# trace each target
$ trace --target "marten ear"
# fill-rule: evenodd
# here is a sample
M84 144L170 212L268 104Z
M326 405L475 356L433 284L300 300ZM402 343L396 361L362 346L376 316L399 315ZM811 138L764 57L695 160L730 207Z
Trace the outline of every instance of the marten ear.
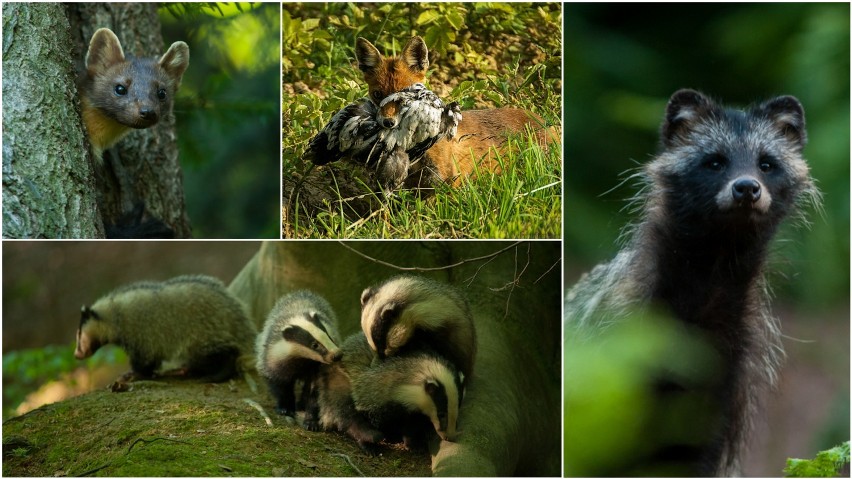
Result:
M665 117L660 134L662 143L667 147L673 146L686 139L689 133L701 118L711 114L719 108L713 101L701 93L690 89L681 89L674 93L667 104Z
M355 53L359 68L362 72L367 73L373 72L382 60L382 56L376 47L363 37L358 37L356 41Z
M176 88L179 87L182 76L188 67L189 63L189 50L188 46L185 42L179 41L173 43L164 55L159 59L159 65L176 83Z
M415 36L408 41L402 51L402 57L411 70L419 72L424 72L429 68L428 50L423 39L419 36Z
M785 137L796 147L800 149L804 147L807 141L807 137L805 125L805 119L803 107L797 98L788 95L774 98L763 103L757 107L755 113L766 117L781 135Z
M96 31L91 39L86 57L86 68L92 74L105 71L115 64L125 61L125 57L120 43L116 35L110 30L106 28L101 28Z

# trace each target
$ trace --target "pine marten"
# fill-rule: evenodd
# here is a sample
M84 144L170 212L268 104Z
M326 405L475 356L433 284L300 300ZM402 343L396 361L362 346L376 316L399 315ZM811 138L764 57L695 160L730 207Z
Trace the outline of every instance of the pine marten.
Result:
M142 129L154 126L164 116L170 114L174 96L180 85L182 77L189 64L189 47L182 41L174 42L164 55L158 59L133 57L125 54L116 35L108 28L101 28L94 33L89 46L85 61L86 72L78 80L83 120L95 158L100 161L104 150L110 148L133 129Z

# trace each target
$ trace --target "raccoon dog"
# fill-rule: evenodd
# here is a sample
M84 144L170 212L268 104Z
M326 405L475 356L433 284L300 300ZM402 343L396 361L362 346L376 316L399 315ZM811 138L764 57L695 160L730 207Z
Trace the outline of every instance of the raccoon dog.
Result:
M694 90L679 90L669 100L660 133L661 152L637 175L644 187L637 199L643 217L628 232L628 244L611 262L597 266L568 293L565 304L566 324L587 332L649 307L661 312L702 333L720 358L719 382L713 386L711 410L715 412L700 443L669 449L667 457L687 464L689 474L736 476L761 387L775 384L783 354L778 320L770 311L764 273L768 246L781 222L804 202L819 203L819 195L801 153L806 143L804 108L793 96L776 97L745 110L727 109ZM661 389L669 391L684 390L684 385L675 383Z

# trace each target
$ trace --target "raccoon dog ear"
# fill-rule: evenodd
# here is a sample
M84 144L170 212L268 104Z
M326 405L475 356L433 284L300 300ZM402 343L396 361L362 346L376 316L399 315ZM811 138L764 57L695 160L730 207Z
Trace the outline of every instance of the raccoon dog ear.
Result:
M719 108L711 99L697 91L689 89L681 89L674 93L667 104L665 117L660 134L661 141L667 147L675 146L681 140L685 139L687 135L701 117L705 116Z
M763 103L757 108L757 114L763 115L771 121L773 126L788 140L800 149L804 147L807 142L804 111L802 106L798 99L789 95L776 97Z

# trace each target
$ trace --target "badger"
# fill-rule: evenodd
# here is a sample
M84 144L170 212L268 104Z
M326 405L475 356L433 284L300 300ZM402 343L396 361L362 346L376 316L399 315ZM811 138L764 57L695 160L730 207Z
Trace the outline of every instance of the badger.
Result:
M365 289L361 296L361 326L370 347L382 359L418 349L431 349L448 360L460 370L467 382L472 375L477 347L475 330L470 305L460 291L451 285L416 276L402 275L390 279L378 285Z
M402 439L408 448L412 448L423 444L433 429L443 441L455 441L458 417L464 391L462 384L464 377L451 362L430 350L420 350L407 355L390 357L361 370L351 376L353 401L356 409L366 414L371 423L389 439Z
M276 411L280 414L295 417L296 410L295 389L296 381L301 381L303 386L300 401L306 411L304 427L310 430L317 430L317 413L313 383L319 368L320 364L329 364L339 359L339 335L337 331L337 319L329 303L314 292L303 290L283 295L276 303L268 315L263 330L256 340L257 369L260 375L265 378L277 403Z
M163 361L178 361L183 367L186 375L217 382L226 380L241 372L242 360L251 357L256 330L246 313L243 304L227 291L221 281L210 276L195 275L178 277L162 282L139 282L123 286L100 298L92 306L83 306L77 336L75 358L82 360L91 356L103 345L114 344L124 349L129 356L133 375L149 379L161 368Z
M565 321L578 337L592 337L609 324L653 310L676 320L683 331L698 331L720 359L713 378L695 386L680 377L661 378L655 391L656 399L684 407L690 396L711 398L697 407L707 416L688 432L695 436L680 444L672 444L672 437L656 438L667 448L639 459L646 468L649 462L680 466L679 474L733 476L740 474L740 457L745 448L753 416L758 411L758 392L776 383L783 354L779 321L769 309L769 295L764 275L768 245L782 221L808 202L818 205L819 195L802 154L807 139L803 106L792 96L779 96L744 110L725 108L698 91L685 89L674 93L668 103L660 133L661 152L636 175L644 186L636 201L643 217L628 230L628 244L612 261L597 266L566 294ZM652 445L652 435L661 433L656 422L645 439ZM672 410L663 408L668 422L675 421Z
M320 425L323 430L344 432L354 439L362 449L372 453L372 447L384 438L383 434L372 425L364 413L357 410L352 397L352 378L359 375L370 366L375 357L363 333L359 332L347 338L340 347L341 360L330 364L321 364L316 381L318 393L317 397Z

